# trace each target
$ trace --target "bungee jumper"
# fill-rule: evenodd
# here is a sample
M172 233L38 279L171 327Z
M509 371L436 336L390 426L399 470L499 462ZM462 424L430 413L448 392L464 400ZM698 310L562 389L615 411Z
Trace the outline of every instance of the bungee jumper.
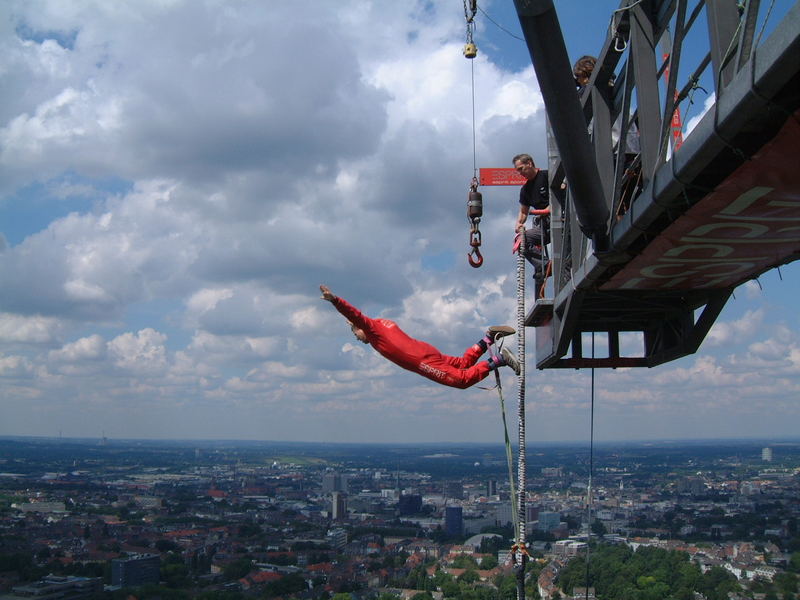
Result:
M502 347L499 352L492 352L488 360L478 362L479 358L501 338L516 333L513 328L506 326L490 326L483 338L466 350L462 356L447 356L430 344L413 338L400 329L395 322L385 319L372 319L343 299L334 295L326 285L320 285L322 299L330 302L348 321L356 338L363 343L371 345L378 353L404 369L417 373L440 384L461 389L467 388L482 380L502 366L509 366L517 375L521 372L519 362L512 352Z

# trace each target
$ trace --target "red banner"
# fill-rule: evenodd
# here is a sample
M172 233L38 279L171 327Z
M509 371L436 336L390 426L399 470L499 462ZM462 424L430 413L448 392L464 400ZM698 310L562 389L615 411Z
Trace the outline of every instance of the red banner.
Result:
M800 170L797 166L797 141L800 137L799 112L788 119L776 136L754 156L739 167L712 192L679 217L661 233L637 256L600 289L684 289L703 288L718 289L738 285L767 269L781 264L800 251Z
M671 121L671 134L673 146L673 150L677 150L683 143L682 130L683 128L680 108L677 104L679 94L677 90L674 91L674 99L676 102L676 106ZM669 66L665 68L664 76L665 84L669 79ZM664 53L662 56L662 60L666 61L669 57L669 53Z
M479 181L481 186L521 185L525 183L526 179L522 176L513 168L481 168Z

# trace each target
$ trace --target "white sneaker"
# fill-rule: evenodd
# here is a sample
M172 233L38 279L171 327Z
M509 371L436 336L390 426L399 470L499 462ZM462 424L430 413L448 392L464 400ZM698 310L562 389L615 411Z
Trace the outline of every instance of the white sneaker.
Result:
M516 375L520 375L521 371L519 362L516 357L511 351L506 348L502 348L501 353L503 359L506 365L513 369L515 371Z

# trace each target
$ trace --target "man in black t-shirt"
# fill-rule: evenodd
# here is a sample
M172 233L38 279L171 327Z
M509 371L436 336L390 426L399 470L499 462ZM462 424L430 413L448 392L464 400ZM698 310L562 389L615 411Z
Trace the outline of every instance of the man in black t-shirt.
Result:
M519 199L520 207L515 230L524 235L523 255L535 269L534 277L536 285L535 297L540 297L544 283L544 247L550 240L549 217L549 184L547 171L537 168L531 156L527 154L519 154L513 158L513 164L516 171L528 180L521 186ZM531 228L525 228L530 214L534 215Z

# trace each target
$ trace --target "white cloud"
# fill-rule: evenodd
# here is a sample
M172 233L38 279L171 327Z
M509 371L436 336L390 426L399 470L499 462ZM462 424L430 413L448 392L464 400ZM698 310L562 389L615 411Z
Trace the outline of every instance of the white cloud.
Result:
M33 365L25 357L19 356L0 356L0 377L27 377L33 372Z
M63 326L58 319L39 316L33 316L29 317L7 313L0 313L0 341L4 343L13 343L17 342L26 343L47 344L56 340Z
M683 137L688 137L688 136L714 104L716 100L716 95L712 92L704 98L702 106L698 107L697 103L689 104L688 107L684 112L691 110L693 114L685 123L684 128L685 133Z
M106 342L99 334L93 335L79 339L74 342L64 345L61 349L50 352L50 360L67 362L94 361L105 358L106 354Z
M735 342L740 343L748 340L760 329L764 321L764 311L761 309L754 311L748 311L740 318L732 322L718 321L714 324L704 343L710 346L721 346Z
M131 333L125 333L116 337L108 343L108 351L115 365L124 370L136 373L149 374L162 372L167 366L166 350L164 344L166 336L150 328L146 328L135 334Z
M312 2L313 20L291 3L191 1L107 3L12 0L0 24L0 84L6 92L0 110L0 209L16 216L19 229L0 232L0 395L7 399L0 420L0 434L35 433L36 410L81 434L93 433L101 424L120 435L307 438L314 435L358 439L499 439L496 393L481 390L453 391L406 372L355 340L340 315L318 295L323 282L371 316L395 319L405 331L451 354L459 354L479 338L489 324L516 324L516 259L511 253L516 189L484 189L483 268L469 268L466 192L473 173L471 71L474 66L478 166L502 166L522 150L545 162L543 106L531 68L504 70L483 49L473 64L463 58L463 10L437 3ZM785 289L763 278L763 294L750 283L704 342L700 355L652 370L627 369L601 375L599 397L619 423L644 432L694 409L709 415L720 402L732 414L743 414L754 397L776 399L796 392L799 359L796 316L775 323ZM528 330L529 397L546 436L574 435L585 423L589 388L587 372L535 371L535 333ZM786 417L794 409L775 400ZM513 389L513 378L503 374L506 389Z

